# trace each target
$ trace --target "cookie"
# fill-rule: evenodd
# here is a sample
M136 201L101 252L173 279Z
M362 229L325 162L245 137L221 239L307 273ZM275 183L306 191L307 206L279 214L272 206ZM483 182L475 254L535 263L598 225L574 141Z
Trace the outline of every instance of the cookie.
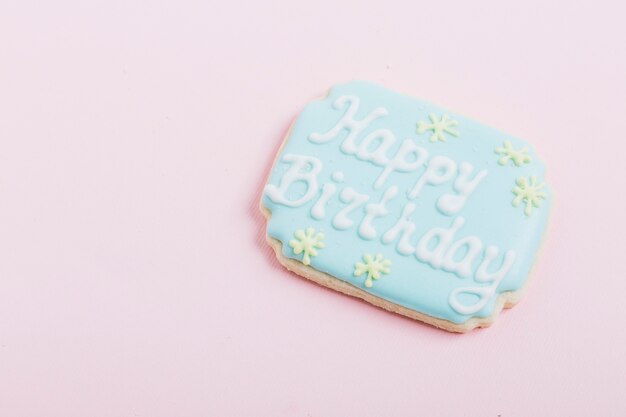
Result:
M325 98L309 103L295 120L276 158L262 196L261 209L267 219L267 238L281 264L295 273L318 283L388 310L450 331L461 332L490 325L503 308L512 307L520 299L547 223L550 194L544 182L544 168L530 147L520 140L437 106L364 82L350 82L333 87Z

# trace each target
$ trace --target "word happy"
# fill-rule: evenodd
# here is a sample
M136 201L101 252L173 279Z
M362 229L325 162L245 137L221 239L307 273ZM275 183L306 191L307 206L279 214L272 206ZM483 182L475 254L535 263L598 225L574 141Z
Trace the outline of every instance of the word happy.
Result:
M380 235L383 244L395 244L396 251L403 256L413 255L418 261L429 265L435 269L453 273L462 278L473 277L475 282L490 285L456 288L450 293L449 302L452 308L461 314L469 315L480 311L495 294L497 287L514 263L516 256L514 251L507 251L496 271L492 265L500 252L496 246L485 246L477 236L470 236L456 239L456 235L465 223L464 217L456 217L449 228L436 227L429 230L413 245L413 234L417 228L411 217L417 206L410 201L418 197L424 185L437 186L452 181L453 193L442 194L437 200L436 207L443 215L452 215L461 211L468 199L488 173L485 169L473 174L474 168L469 162L458 164L446 156L434 156L428 160L427 150L414 144L411 139L405 139L393 156L389 151L397 141L395 135L388 129L374 130L357 143L360 134L375 120L387 115L388 111L381 107L375 109L360 120L355 119L360 100L354 96L341 96L334 101L333 106L338 109L347 106L346 112L336 125L325 133L312 133L308 139L313 143L322 145L334 141L343 130L347 132L339 147L343 153L383 168L372 186L375 191L384 187L393 173L411 173L425 166L424 171L407 192L408 201L404 206L398 219L393 226ZM338 230L346 230L354 226L356 222L350 215L361 212L362 216L357 226L357 233L363 240L373 240L379 236L379 231L373 226L374 219L389 215L386 204L399 195L398 185L388 185L378 202L370 202L370 195L361 193L346 185L339 193L336 185L343 180L343 173L335 172L330 183L319 184L318 176L324 166L319 159L308 155L285 154L281 160L290 165L281 178L278 185L268 184L265 189L266 196L275 203L294 208L300 207L314 200L310 210L310 216L317 220L325 219L327 203L336 196L345 206L333 215L331 225ZM288 192L296 182L306 185L306 191L296 199L288 199ZM462 303L459 299L462 293L479 298L472 304ZM483 259L474 271L473 266L481 253Z

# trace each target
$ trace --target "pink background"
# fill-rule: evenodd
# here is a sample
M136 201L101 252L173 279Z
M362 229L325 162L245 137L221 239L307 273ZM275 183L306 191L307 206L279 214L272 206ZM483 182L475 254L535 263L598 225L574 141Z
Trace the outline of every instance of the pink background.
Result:
M624 43L624 10L619 1L501 2L343 2L315 0L298 6L291 1L242 5L208 1L3 1L0 5L0 416L148 416L467 416L626 416L626 356L625 179L626 57ZM364 78L445 106L530 141L544 159L555 198L548 233L525 300L489 329L458 336L401 318L302 280L280 268L264 241L264 223L256 204L275 152L293 118L307 101L324 93L330 84Z

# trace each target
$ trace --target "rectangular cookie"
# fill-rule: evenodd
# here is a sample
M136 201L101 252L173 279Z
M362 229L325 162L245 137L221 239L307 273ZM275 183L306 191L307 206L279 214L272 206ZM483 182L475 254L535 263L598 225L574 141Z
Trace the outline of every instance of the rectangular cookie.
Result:
M280 262L291 271L318 283L388 310L450 331L461 332L490 325L502 309L513 306L520 298L546 225L549 201L548 191L543 182L544 168L528 145L520 140L431 104L364 82L351 82L333 87L325 98L309 103L295 120L277 156L263 193L261 208L267 219L267 238Z

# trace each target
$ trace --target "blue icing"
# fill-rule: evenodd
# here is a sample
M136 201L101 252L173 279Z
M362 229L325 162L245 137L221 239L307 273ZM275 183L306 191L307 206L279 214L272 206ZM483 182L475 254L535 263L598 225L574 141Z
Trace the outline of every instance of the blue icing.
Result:
M449 300L453 290L463 287L488 287L490 282L477 282L475 273L484 258L487 245L500 249L487 272L492 272L502 266L505 251L516 251L515 261L497 287L496 294L521 288L527 278L547 220L549 197L534 208L529 216L524 215L524 202L518 208L512 205L516 178L534 176L542 183L544 170L531 148L528 153L532 161L519 167L510 162L504 166L498 164L499 155L494 151L508 139L515 149L529 147L526 143L466 118L419 100L392 92L379 86L363 82L351 82L333 87L326 98L308 104L297 118L270 174L268 184L278 188L284 175L294 164L283 160L284 155L292 154L318 158L322 168L317 176L318 188L307 201L295 208L284 205L264 193L262 204L272 213L267 225L268 235L282 242L284 256L302 261L302 254L296 255L289 245L296 230L311 227L325 235L324 248L311 258L311 266L384 299L430 316L461 324L471 317L485 317L492 314L496 296L491 296L486 304L477 311L465 314L454 309ZM354 138L357 146L369 133L378 129L389 129L397 139L386 153L391 160L405 138L428 151L427 163L412 172L393 171L378 190L372 186L385 168L342 151L340 146L347 135L347 128L326 143L315 143L308 138L313 133L326 133L344 117L349 103L334 107L332 102L344 95L359 97L359 105L353 120L361 120L378 107L384 107L389 113L372 121ZM410 240L413 247L431 229L436 227L449 229L457 217L464 217L465 223L455 234L454 241L469 236L476 236L482 243L482 249L472 262L472 275L464 278L421 261L414 255L401 255L396 248L397 239L387 244L382 243L381 236L396 224L407 202L416 205L410 219L416 226ZM435 156L446 156L459 164L469 161L474 169L469 179L484 168L489 172L469 196L461 210L450 215L443 214L436 206L439 197L445 194L456 194L452 186L459 173L441 185L424 185L416 199L409 199L407 194L426 170L427 164ZM399 192L385 205L389 213L372 221L378 236L371 240L362 239L357 231L365 212L364 205L348 215L355 223L347 230L339 230L332 225L333 216L346 205L337 198L346 185L370 197L368 203L378 203L390 185L397 185ZM392 262L390 274L383 274L370 288L364 287L365 276L354 277L354 266L367 253L374 255L379 253ZM416 134L417 121L429 122L430 113L440 116L446 114L458 122L459 138L445 133L446 142L429 142L432 131ZM320 197L322 184L334 184L338 190L325 207L325 217L317 220L310 215L311 208ZM295 201L306 195L309 184L297 180L282 194L287 201ZM479 295L461 294L457 298L462 304L471 305L479 300ZM341 171L345 178L342 183L333 181L332 173ZM463 253L461 249L457 258L461 260ZM369 149L377 148L373 142Z

